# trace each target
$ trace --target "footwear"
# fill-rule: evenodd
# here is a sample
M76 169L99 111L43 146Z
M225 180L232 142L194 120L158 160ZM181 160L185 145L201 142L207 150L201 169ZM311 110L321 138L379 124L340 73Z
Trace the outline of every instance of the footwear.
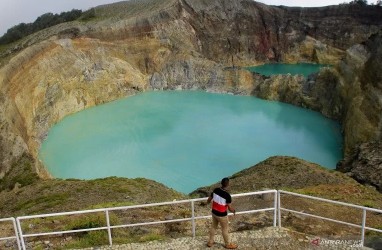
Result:
M214 244L214 242L210 243L212 242L208 242L207 245L207 247L212 247Z
M226 247L224 248L229 249L236 249L238 246L237 245L233 243L230 243L224 246Z

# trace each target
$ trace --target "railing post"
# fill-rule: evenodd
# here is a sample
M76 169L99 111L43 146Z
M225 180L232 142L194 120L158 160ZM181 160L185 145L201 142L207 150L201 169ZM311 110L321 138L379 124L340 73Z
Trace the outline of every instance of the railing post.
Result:
M16 221L13 217L12 220L14 228L16 239L18 247L19 250L21 250L20 240L18 231Z
M277 204L277 198L278 196L276 190L274 193L274 216L273 223L273 227L276 227L277 217L277 213L278 209Z
M20 239L22 248L22 250L26 250L25 241L24 239L22 230L21 225L19 218L16 218L16 222L17 226Z
M362 248L364 245L365 232L366 220L366 211L367 210L363 209L362 222L361 240Z
M278 227L281 227L281 205L280 196L280 192L281 191L277 190L277 202L278 218Z
M112 246L112 237L110 225L109 211L107 209L105 210L106 218L107 225L108 235L109 241L109 245Z
M191 200L191 204L192 216L191 220L192 222L192 234L194 238L196 235L195 228L196 230L195 223L195 215L194 202L195 201Z

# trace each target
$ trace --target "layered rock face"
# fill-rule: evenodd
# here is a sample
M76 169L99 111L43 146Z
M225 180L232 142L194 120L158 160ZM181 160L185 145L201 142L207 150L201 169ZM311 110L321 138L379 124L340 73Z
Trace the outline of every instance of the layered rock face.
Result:
M73 40L67 39L46 42L27 48L24 52L13 58L8 65L17 65L20 70L14 71L6 66L2 72L7 77L2 87L3 97L8 102L1 106L4 114L1 118L6 127L10 126L8 133L9 137L8 142L2 148L2 152L7 152L9 149L7 145L12 145L11 140L19 140L23 142L20 149L16 152L28 149L36 160L40 144L44 139L50 126L60 120L65 116L91 106L114 100L134 93L147 87L147 77L125 60L118 59L118 55L123 54L123 47L116 49L99 41L84 39Z
M381 148L382 142L382 79L381 75L382 59L382 30L361 44L354 45L347 50L345 56L337 66L329 69L324 69L320 73L305 80L299 77L286 76L288 77L274 76L267 78L259 77L259 83L255 89L254 94L262 98L286 102L316 110L328 117L338 120L342 123L344 138L344 150L345 160L338 165L337 169L344 172L350 172L350 175L362 183L366 183L375 186L381 191L382 169L382 152Z
M163 1L141 0L96 7L96 19L85 22L75 22L59 25L33 34L2 54L0 74L0 173L4 174L25 151L38 160L38 150L50 127L67 115L89 107L148 90L159 89L199 89L208 91L247 94L256 93L266 99L274 88L281 93L276 99L319 110L330 117L342 119L345 108L343 98L349 98L342 88L337 91L338 85L345 84L341 78L324 72L311 85L301 84L305 81L298 77L281 78L275 81L288 83L284 89L276 84L263 84L264 80L247 71L238 69L237 66L254 65L270 61L336 63L346 54L345 50L366 39L382 27L382 13L378 7L340 6L318 9L274 7L247 0L236 1L222 0L171 0ZM365 85L360 84L360 93L370 93ZM370 103L365 101L361 109L367 108ZM36 170L44 170L36 163ZM366 97L374 101L371 94ZM327 82L327 76L333 81ZM314 94L306 95L304 91ZM372 132L367 138L374 136ZM331 109L331 104L337 108Z
M284 102L292 104L317 111L329 118L342 122L346 113L343 92L339 74L334 68L324 68L319 73L311 75L306 79L302 76L280 75L275 75L270 77L256 76L257 80L257 84L253 92L254 95L264 99ZM352 145L345 143L345 148L351 148L355 145Z
M348 157L343 161L340 162L337 167L337 170L348 173L352 177L361 183L371 185L377 188L381 193L382 189L382 153L382 142L377 140L363 143L356 148L353 154Z
M184 0L185 9L195 17L190 22L194 28L202 46L202 52L207 58L233 65L247 65L254 62L263 62L269 60L275 60L291 62L302 61L325 63L337 63L344 50L355 44L362 42L378 30L381 25L381 13L379 8L350 5L315 8L300 8L272 7L248 1L218 1Z
M318 74L310 76L306 79L298 76L279 76L263 77L257 76L257 86L253 92L258 96L267 99L276 100L286 102L316 110L330 118L338 120L343 124L345 139L346 152L350 150L358 144L367 141L381 137L381 117L382 113L381 104L381 80L379 67L381 66L381 56L380 52L382 44L381 38L382 30L362 43L354 45L347 50L342 60L334 67L322 69Z
M373 36L362 44L354 46L348 49L346 58L339 64L338 71L340 75L340 80L343 85L342 89L344 101L347 104L346 111L343 121L345 134L345 144L355 145L375 139L380 140L382 127L382 79L380 70L382 54L382 31Z
M345 141L355 145L355 149L352 152L338 168L341 171L349 172L353 177L361 182L375 186L382 192L382 90L382 74L381 70L382 64L382 31L373 36L363 44L353 48L349 51L353 55L355 54L354 50L358 51L359 55L359 60L347 60L341 65L340 70L344 76L341 80L349 87L344 89L350 94L347 100L349 104L344 121L345 137ZM349 78L348 72L352 72Z

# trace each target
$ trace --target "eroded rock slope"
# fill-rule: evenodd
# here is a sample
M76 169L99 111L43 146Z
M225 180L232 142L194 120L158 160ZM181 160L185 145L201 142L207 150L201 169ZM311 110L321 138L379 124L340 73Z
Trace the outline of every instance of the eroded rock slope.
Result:
M365 41L382 27L382 12L379 7L348 5L319 8L291 8L270 6L247 0L234 1L224 0L170 0L164 1L138 0L97 7L95 19L61 24L33 34L1 53L0 84L0 172L2 177L26 153L36 160L35 169L41 176L48 176L38 161L38 150L50 127L67 115L92 106L152 89L196 89L218 92L231 92L239 94L257 94L264 98L269 98L266 87L262 86L263 80L249 72L236 66L254 65L271 61L299 62L303 61L338 64L332 73L321 73L308 88L300 80L284 78L279 81L294 83L284 90L276 85L271 85L279 92L285 92L279 100L289 102L318 110L328 116L344 121L346 152L351 150L358 144L376 138L375 126L380 128L380 119L364 111L381 108L374 101L379 100L373 89L380 89L380 81L371 60L378 61L378 56L373 55L372 39L362 45L355 45ZM347 67L355 61L347 58L353 54L361 55L357 71ZM361 126L357 122L366 117L368 122ZM360 99L353 104L354 91ZM319 85L320 75L325 74ZM348 74L356 74L360 80Z

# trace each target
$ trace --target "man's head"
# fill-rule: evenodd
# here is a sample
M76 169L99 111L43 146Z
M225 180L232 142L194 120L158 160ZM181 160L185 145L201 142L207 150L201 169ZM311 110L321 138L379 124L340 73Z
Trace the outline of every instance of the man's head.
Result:
M229 185L229 178L226 177L221 180L221 184L223 188L227 188Z

